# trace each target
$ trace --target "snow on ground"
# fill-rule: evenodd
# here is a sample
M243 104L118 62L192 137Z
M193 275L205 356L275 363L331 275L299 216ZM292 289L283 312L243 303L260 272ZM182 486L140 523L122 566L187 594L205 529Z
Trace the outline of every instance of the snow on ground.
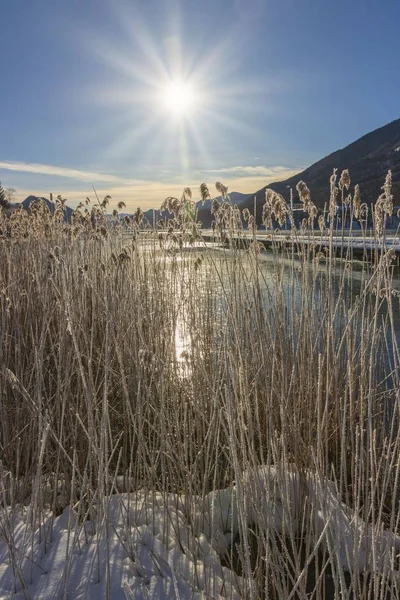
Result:
M222 555L226 550L232 538L240 529L239 506L243 506L246 513L246 524L251 525L256 523L278 535L290 530L294 534L304 534L304 528L312 538L315 550L319 545L335 556L341 567L346 570L386 572L390 577L400 581L400 572L394 569L395 559L400 554L400 537L392 533L367 524L352 511L341 501L333 482L319 477L308 471L301 473L295 470L284 470L273 466L267 467L263 466L244 472L236 486L208 494L195 515L195 525L198 530L204 531L217 551ZM308 507L308 521L306 527L301 527L307 514L303 510Z
M250 499L249 521L263 523L268 518L277 533L282 533L284 526L289 526L293 532L301 533L301 523L304 519L303 507L308 504L310 525L309 530L315 545L321 544L330 554L334 553L341 567L348 571L385 571L393 578L399 578L400 573L393 568L393 559L400 551L400 537L388 531L383 531L366 523L345 504L341 501L334 482L321 478L309 471L302 472L285 470L274 467L261 467L244 473L242 485L245 493ZM267 505L275 506L273 513L265 509Z
M0 507L0 600L12 599L19 600L92 600L104 598L127 600L152 598L160 600L226 598L238 600L244 596L245 585L243 580L221 564L221 559L240 528L257 523L276 533L289 529L296 534L299 530L305 504L310 510L309 527L315 550L321 545L334 554L342 568L348 570L383 571L396 580L399 574L393 568L395 554L400 551L400 538L389 532L375 531L352 512L339 498L334 483L319 478L309 472L285 471L274 466L245 471L232 487L214 491L202 498L187 499L182 496L145 491L117 494L107 497L92 522L79 519L73 509L67 508L57 519L48 511L38 515L31 506L13 510Z
M67 508L60 517L52 519L50 512L44 516L40 527L32 528L29 508L7 519L3 510L0 528L0 598L44 600L57 599L92 600L109 597L113 600L153 598L162 600L174 598L204 600L209 597L240 599L241 579L221 564L219 557L203 534L193 535L181 501L177 496L139 491L133 494L122 494L109 497L106 516L95 533L90 522L79 524L73 511ZM14 556L18 569L13 569L9 556Z

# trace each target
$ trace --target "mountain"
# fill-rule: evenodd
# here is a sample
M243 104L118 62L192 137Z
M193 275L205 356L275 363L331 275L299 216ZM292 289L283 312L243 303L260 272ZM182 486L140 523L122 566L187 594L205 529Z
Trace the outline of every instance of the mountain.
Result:
M202 227L206 228L210 228L214 217L211 213L211 206L212 200L208 200L203 204L202 202L198 202L196 206L198 210L197 215L197 219L202 223ZM241 206L239 207L245 206L249 203L254 205L254 194L245 194L237 192L228 193L232 203ZM217 198L221 203L222 199L221 196L217 196Z
M262 209L265 202L265 189L271 188L289 200L291 187L294 194L294 202L298 201L296 186L299 181L303 180L309 186L312 200L319 208L323 208L325 203L329 203L330 187L330 178L334 168L338 168L338 179L343 169L348 169L352 180L351 192L354 188L354 184L359 184L362 202L369 204L375 201L380 194L385 177L390 168L392 173L394 204L400 206L400 118L367 134L345 147L334 152L310 166L300 173L288 179L269 184L254 193L248 194L233 192L229 194L231 201L242 209L247 208L253 213L256 201L257 223L261 223ZM204 228L210 227L213 217L211 213L211 200L207 200L204 204L197 202L198 218ZM161 214L158 208L144 212L145 219L153 226L153 215L157 221L171 218L170 214L165 211ZM29 212L31 203L39 199L37 196L28 196L21 204ZM64 212L64 218L67 222L71 221L73 210L65 205ZM42 198L52 213L55 209L55 205L46 198Z
M323 208L325 203L329 203L330 187L330 178L334 168L338 168L338 179L343 169L348 169L352 182L351 191L354 184L359 184L362 202L371 203L375 201L380 194L385 177L390 168L392 173L394 204L400 204L400 118L365 135L344 148L336 151L312 165L300 173L286 180L269 184L248 197L245 201L239 203L241 209L248 207L253 213L254 201L256 196L257 214L257 221L260 221L265 198L265 189L271 188L289 200L291 187L294 194L294 202L298 201L296 190L296 184L302 180L307 184L310 190L312 200L319 208Z
M56 206L55 204L46 198L29 195L22 203L22 207L28 212L30 212L30 207L32 203L41 200L46 204L50 212L54 213ZM73 209L68 206L64 206L64 222L71 222L73 211Z
M254 200L254 194L245 194L238 192L229 192L229 195L232 203L240 205L247 201L252 200ZM221 197L217 197L219 198L217 199L221 201Z
M394 204L400 205L400 118L367 134L347 146L328 155L296 175L285 180L268 184L254 193L244 194L233 192L229 194L233 204L237 204L241 209L248 208L253 214L256 200L257 222L261 224L262 208L265 202L265 190L270 187L289 201L291 187L294 195L294 203L299 201L296 190L297 183L302 180L307 184L311 192L311 197L316 206L322 209L325 203L329 203L330 189L330 178L334 168L337 168L338 180L343 169L348 169L352 180L351 192L355 184L359 184L362 202L369 204L375 201L382 191L382 187L388 170L392 170L392 193L394 197ZM204 205L197 203L198 219L206 229L210 226L213 218L210 211L211 202L209 199ZM148 211L146 215L152 224L152 211ZM156 217L158 221L160 213L156 210ZM168 213L162 216L169 217Z

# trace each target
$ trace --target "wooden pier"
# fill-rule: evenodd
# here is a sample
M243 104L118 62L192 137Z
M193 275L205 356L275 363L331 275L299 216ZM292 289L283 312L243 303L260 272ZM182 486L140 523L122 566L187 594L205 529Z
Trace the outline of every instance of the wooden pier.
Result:
M326 254L331 251L338 257L350 260L372 260L392 248L398 264L400 261L400 237L393 232L378 240L372 236L350 235L346 231L344 234L336 233L332 236L315 231L304 233L287 231L271 232L264 231L258 232L253 236L248 231L235 236L230 235L222 241L219 235L210 230L203 230L202 235L204 240L228 247L233 245L237 247L247 248L255 241L261 244L268 250L286 251L291 250L298 254L307 250L312 257L321 252Z

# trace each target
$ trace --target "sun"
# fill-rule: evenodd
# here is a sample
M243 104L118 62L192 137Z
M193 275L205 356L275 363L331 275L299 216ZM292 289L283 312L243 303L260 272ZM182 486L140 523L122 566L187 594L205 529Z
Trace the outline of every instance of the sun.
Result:
M169 112L177 116L184 116L190 114L193 110L195 106L195 95L194 90L191 84L182 80L177 79L169 82L163 93L163 99L165 107Z

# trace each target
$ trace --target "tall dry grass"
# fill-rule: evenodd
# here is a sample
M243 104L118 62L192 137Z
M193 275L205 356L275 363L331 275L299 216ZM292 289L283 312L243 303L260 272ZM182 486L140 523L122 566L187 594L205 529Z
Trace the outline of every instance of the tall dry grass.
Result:
M243 598L387 598L398 592L398 583L388 573L397 561L380 570L371 547L371 571L361 574L357 566L359 548L347 559L354 568L344 569L340 561L340 539L316 550L311 537L310 500L305 492L299 512L300 529L294 534L288 521L280 536L260 511L249 527L252 498L248 496L242 474L263 465L333 481L340 499L372 528L372 546L383 528L399 532L399 375L398 326L399 297L393 252L384 249L372 262L352 263L351 248L338 259L334 241L345 233L335 219L340 201L355 221L361 219L364 244L368 239L357 189L351 198L345 196L351 183L344 173L337 188L335 173L331 181L330 222L320 221L320 230L311 228L318 216L305 183L297 187L308 216L300 229L287 232L291 242L283 248L281 233L271 230L272 254L267 254L256 238L254 217L231 206L225 186L217 184L223 201L213 203L215 237L225 248L206 245L197 226L191 192L186 188L182 200L168 198L165 206L172 213L168 232L142 230L140 210L127 230L119 225L111 227L104 218L107 200L90 211L82 206L75 213L72 224L64 224L61 199L53 216L39 203L30 216L19 210L11 218L1 217L0 264L0 434L2 519L5 505L29 504L33 522L39 524L46 506L56 515L72 504L82 522L106 514L107 495L121 485L130 490L143 489L184 494L189 517L191 500L236 483L239 525L223 560L246 580ZM290 209L280 196L269 191L263 217L266 225L292 219ZM391 212L388 182L374 212L376 239L385 246L385 216ZM318 250L322 234L328 237L327 251ZM202 196L207 199L208 189L202 185Z

